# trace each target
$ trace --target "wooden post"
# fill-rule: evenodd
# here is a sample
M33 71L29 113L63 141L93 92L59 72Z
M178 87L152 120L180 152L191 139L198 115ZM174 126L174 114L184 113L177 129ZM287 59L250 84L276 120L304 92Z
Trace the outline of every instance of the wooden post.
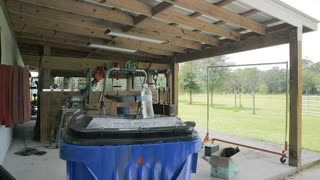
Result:
M132 84L133 80L133 77L131 73L128 73L127 78L127 91L131 91L133 88L133 82Z
M172 82L171 80L172 86L171 84L172 94L171 92L172 96L172 103L175 104L176 112L177 116L178 114L178 94L179 88L178 90L179 84L179 64L175 62L175 59L172 64Z
M301 167L301 130L302 126L301 122L302 102L302 43L302 27L298 27L291 30L289 34L290 52L290 80L289 84L290 98L290 111L289 116L290 114L289 133L289 165L297 167L298 172Z
M50 56L51 54L51 47L46 45L44 45L43 48L43 55L46 56Z

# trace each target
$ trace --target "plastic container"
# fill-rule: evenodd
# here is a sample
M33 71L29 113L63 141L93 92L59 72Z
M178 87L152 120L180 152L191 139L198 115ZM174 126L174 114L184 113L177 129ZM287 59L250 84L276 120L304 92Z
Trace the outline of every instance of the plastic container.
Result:
M144 118L152 118L154 117L154 113L152 99L152 91L149 89L147 84L144 84L141 93L142 110L143 119Z
M60 142L60 158L67 160L67 180L126 180L139 179L167 180L176 179L187 180L191 179L191 174L196 172L198 153L201 149L201 142L196 131L188 123L184 123L178 119L173 117L164 117L149 119L130 119L114 117L79 115L72 117L67 126L64 140Z

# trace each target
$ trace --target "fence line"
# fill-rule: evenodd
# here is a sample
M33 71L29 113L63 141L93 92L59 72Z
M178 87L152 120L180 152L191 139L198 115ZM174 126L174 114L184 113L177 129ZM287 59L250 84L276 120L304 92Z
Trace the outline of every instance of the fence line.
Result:
M320 116L320 96L308 95L304 95L302 98L302 113L303 115Z

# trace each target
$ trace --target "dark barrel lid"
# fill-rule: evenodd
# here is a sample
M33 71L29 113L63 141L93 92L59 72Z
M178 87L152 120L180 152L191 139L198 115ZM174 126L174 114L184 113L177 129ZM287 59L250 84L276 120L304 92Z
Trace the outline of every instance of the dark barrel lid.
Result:
M135 118L123 116L124 117L112 116L89 115L83 114L74 114L68 124L64 138L65 142L70 144L85 145L106 145L129 144L156 143L193 140L199 138L197 133L194 129L194 123L185 123L175 117L159 117L147 119Z

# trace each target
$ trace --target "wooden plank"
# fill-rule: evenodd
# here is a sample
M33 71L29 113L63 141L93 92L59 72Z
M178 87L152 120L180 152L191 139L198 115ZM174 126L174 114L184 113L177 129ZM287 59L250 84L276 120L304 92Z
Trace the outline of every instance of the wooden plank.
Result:
M173 83L172 88L173 88L172 91L173 92L172 95L172 103L175 104L176 112L177 116L178 114L178 109L179 111L178 106L179 102L178 100L179 94L179 64L174 62L173 62L172 66L173 72L172 77L173 75L172 80L172 85Z
M71 70L69 69L78 70L82 70L86 68L96 69L98 66L102 66L105 64L112 64L115 62L125 63L124 62L119 60L117 61L113 59L111 60L106 59L102 60L101 59L79 58L64 57L50 56L43 56L42 61L42 66L40 67L47 68L48 68L60 70ZM138 62L138 69L142 69L161 70L165 70L170 68L170 65L168 64L152 63ZM33 63L39 62L40 58L39 56L23 56L27 65L30 61Z
M288 27L285 28L269 32L264 36L256 36L254 35L238 42L228 42L217 47L214 47L210 48L200 51L191 52L187 54L183 55L177 55L176 58L176 62L178 63L205 58L210 57L218 56L245 51L250 50L273 46L287 43L289 42L288 35Z
M173 6L173 4L163 1L164 2L162 2L154 7L153 7L151 11L152 11L152 14L153 16L161 12L162 11L163 11Z
M52 55L51 54L51 47L47 45L43 46L43 55L48 56Z
M231 39L236 40L240 39L240 33L231 30L225 29L219 26L212 24L187 16L170 11L163 11L153 16L155 17L172 22L183 25L191 27L210 33ZM148 5L144 3L137 0L133 0L129 2L125 0L109 0L103 3L105 3L105 4L116 7L124 9L131 11L151 17L152 16L152 8ZM95 0L93 1L100 2L100 0L99 0Z
M154 21L144 21L135 27L137 27L146 29L150 29L150 27L155 28L155 32L163 33L172 35L177 36L184 39L191 40L192 40L203 43L216 46L219 45L219 41L218 39L214 37L210 37L202 34L191 31L190 30L182 29L169 25L158 23Z
M162 19L169 20L179 24L195 28L201 31L202 31L215 35L221 36L230 39L238 41L241 35L241 34L237 32L232 30L228 30L221 27L217 25L208 23L201 20L196 19L189 16L186 16L181 14L175 13L173 17L173 12L166 11L168 12L163 12L156 15L155 17Z
M28 26L37 27L39 28L60 31L72 34L84 36L92 36L97 38L94 40L98 40L100 38L106 37L102 31L87 29L85 28L83 29L79 26L72 25L70 24L51 21L48 21L44 19L24 15L24 16L15 15L12 12L11 17L17 23L23 24L25 21L29 21ZM131 40L124 38L117 38L114 42L117 47L129 48L130 49L136 49L141 51L159 55L171 56L173 54L169 51L164 50L158 48L161 47L152 43L148 43L144 42ZM71 44L75 46L83 47L87 46L87 43L91 41L89 37L87 42L82 44L78 44L74 40L62 39L57 39L59 38L52 39L48 36L40 36L38 40L45 40L49 42L58 40L62 44ZM67 36L64 38L71 38L71 36ZM101 39L99 42L103 43L104 41ZM169 50L169 47L164 48ZM32 37L35 38L37 37Z
M201 16L202 14L198 12L194 12L194 13L188 16L195 18Z
M69 26L75 26L79 29L87 30L87 36L91 36L93 32L94 33L98 33L99 37L105 39L112 39L109 37L104 33L109 23L109 27L115 27L110 22L106 23L90 18L74 14L67 13L60 11L44 7L39 7L25 3L19 3L18 1L14 2L12 0L12 3L8 3L8 6L10 9L11 14L20 15L25 18L37 18L34 20L41 19L43 22L44 20L51 21L47 23L53 22L57 24L62 24ZM157 44L125 38L118 37L115 39L130 41L127 43L138 43L142 46L150 47L163 50L175 52L184 53L184 48L175 46L170 44ZM42 23L39 25L43 25ZM62 26L62 28L66 26Z
M255 9L250 9L252 10L249 10L239 14L240 15L244 17L245 17L258 13L259 11ZM213 24L220 25L226 24L227 23L223 21L218 21ZM241 32L239 30L236 31ZM242 28L245 30L247 29ZM263 22L262 24L264 24Z
M55 9L66 12L70 12L74 14L80 14L84 16L91 17L97 19L109 21L134 26L134 18L128 14L120 12L115 10L111 10L101 7L91 5L75 1L55 0L56 1L36 0L19 0L19 1L32 4L39 6L54 8ZM174 36L172 37L178 36L187 40L191 40L208 44L213 45L217 45L219 41L217 38L211 37L197 33L187 30L183 30L183 31L179 28L164 24L160 23L148 19L137 25L140 27L151 31L155 31L159 32L160 30L165 35Z
M201 50L202 48L202 44L198 42L194 41L192 41L177 37L172 37L174 38L164 36L163 34L156 31L148 31L143 29L137 28L135 28L129 31L128 32L133 35L137 35L142 34L150 36L155 37L162 39L167 39L169 42L178 46L184 47L197 50Z
M52 53L53 56L57 56L76 57L83 57L88 56L86 55L92 51L93 50L86 47L81 47L63 44L57 43L53 41L53 42L42 41L29 39L22 38L18 38L18 43L22 43L30 45L39 45L44 46L48 45L53 48ZM160 62L161 61L158 56L154 57L156 55L146 54L142 52L138 52L135 54L123 54L115 52L105 51L101 50L93 56L91 57L93 58L119 60L123 61L124 60L132 59L136 59L138 54L139 56L139 61L145 61L149 62L151 61L156 62ZM24 51L22 51L23 56L24 55L31 55L29 54L24 54ZM73 52L75 51L79 53L80 54L74 54ZM38 67L37 66L32 66L32 64L30 65L33 67ZM157 58L160 60L154 59L152 58ZM56 51L59 50L60 54ZM39 54L33 54L36 55L41 55Z
M289 128L289 165L297 167L298 170L301 170L301 131L302 125L301 121L302 121L301 117L302 109L302 85L303 87L302 78L302 39L301 41L302 33L302 29L295 28L290 31L289 37L290 35L290 45L289 43L290 51L290 79L289 83L290 97L290 111L289 115L290 119Z
M164 0L166 1L185 8L216 18L231 24L237 25L244 28L248 29L254 32L264 35L266 34L266 29L265 25L244 17L240 15L226 9L219 7L208 2L204 0ZM194 5L197 4L196 6Z
M222 0L214 4L217 6L221 7L231 3L237 0Z
M151 9L152 14L153 16L164 10L173 6L171 3L163 2L160 3ZM141 14L137 16L134 19L134 26L129 25L128 25L121 29L126 32L132 29L137 25L143 21L149 18L151 17L149 17Z

